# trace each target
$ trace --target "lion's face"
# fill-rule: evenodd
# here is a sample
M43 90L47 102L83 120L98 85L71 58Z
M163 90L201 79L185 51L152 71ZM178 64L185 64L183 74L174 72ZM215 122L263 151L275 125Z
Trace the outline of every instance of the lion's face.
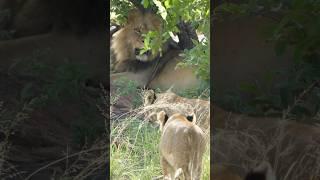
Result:
M152 54L151 50L149 50L145 52L141 52L144 47L144 39L143 34L147 34L150 31L160 31L161 26L161 22L159 18L155 15L150 13L142 13L139 11L134 11L129 14L128 22L131 32L132 30L132 34L130 37L129 42L132 46L132 51L134 54L136 59L144 62L152 60L158 55L158 53Z
M117 51L122 54L123 57L118 58L118 61L126 60L130 59L133 60L137 60L141 61L146 62L153 60L159 53L157 52L153 54L151 50L145 52L141 52L144 47L144 39L143 34L147 34L150 31L161 31L161 22L160 18L153 14L148 12L143 13L137 10L129 12L127 24L121 30L114 34L114 38L113 43L114 43L113 48L117 54Z

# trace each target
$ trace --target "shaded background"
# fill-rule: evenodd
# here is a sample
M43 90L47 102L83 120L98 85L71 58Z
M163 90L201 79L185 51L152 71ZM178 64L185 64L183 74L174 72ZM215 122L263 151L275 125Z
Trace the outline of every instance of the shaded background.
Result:
M102 87L103 85L107 88L108 71L106 59L107 55L106 38L106 1L91 0L3 0L0 3L0 103L0 179L24 179L33 172L32 179L66 178L87 179L105 179L106 143L105 111L105 106L108 101ZM51 162L51 166L45 166Z

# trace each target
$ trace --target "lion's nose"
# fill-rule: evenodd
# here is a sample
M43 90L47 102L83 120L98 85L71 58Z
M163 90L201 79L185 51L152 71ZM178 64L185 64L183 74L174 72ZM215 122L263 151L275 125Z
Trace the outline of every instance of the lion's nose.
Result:
M135 55L139 55L140 53L140 49L139 48L135 48Z

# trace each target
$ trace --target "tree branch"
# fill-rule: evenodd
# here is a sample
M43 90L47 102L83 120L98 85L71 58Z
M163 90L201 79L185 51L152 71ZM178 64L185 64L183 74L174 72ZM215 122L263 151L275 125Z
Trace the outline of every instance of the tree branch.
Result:
M186 22L182 21L180 23L179 21L178 27L180 31L178 34L177 32L177 34L179 38L179 42L178 44L179 46L182 50L187 49L191 49L195 46L192 41L192 39L198 41L197 35L195 30L192 26L190 22Z

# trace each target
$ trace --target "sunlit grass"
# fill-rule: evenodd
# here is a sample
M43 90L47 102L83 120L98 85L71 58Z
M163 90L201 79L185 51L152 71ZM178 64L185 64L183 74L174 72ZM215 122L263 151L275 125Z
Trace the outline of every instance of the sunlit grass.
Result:
M150 123L144 122L138 119L132 118L128 118L130 119L125 119L120 122L113 122L111 126L111 145L110 152L111 150L110 165L111 179L118 180L130 179L135 180L149 180L162 174L161 169L160 162L160 158L158 146L160 138L160 134L159 129L151 126ZM203 170L202 175L204 176L200 179L209 179L210 171L210 150L208 147L203 159Z

